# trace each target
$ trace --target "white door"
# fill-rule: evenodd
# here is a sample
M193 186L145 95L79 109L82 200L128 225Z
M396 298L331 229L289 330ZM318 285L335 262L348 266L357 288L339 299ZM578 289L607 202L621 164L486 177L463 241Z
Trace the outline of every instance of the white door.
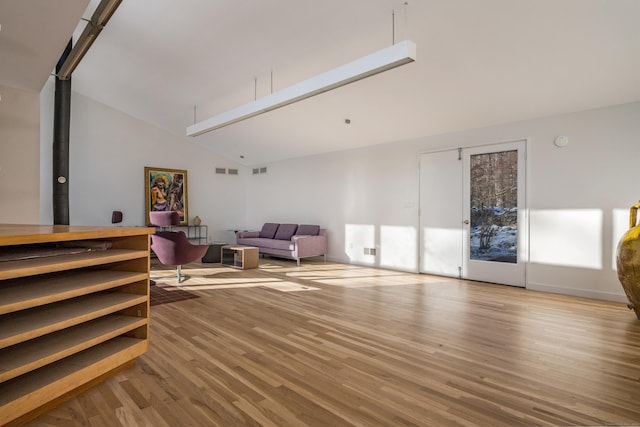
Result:
M525 212L525 162L526 141L515 142L425 154L420 156L420 190L421 272L517 286L525 286L526 246L527 230Z
M463 150L463 177L464 253L463 277L475 280L525 287L526 246L527 230L525 212L525 187L526 141L515 142L472 148Z
M447 276L460 277L462 273L463 233L462 225L463 219L463 208L461 192L462 186L462 180L461 161L458 150L424 154L420 156L420 225L421 252L420 272Z

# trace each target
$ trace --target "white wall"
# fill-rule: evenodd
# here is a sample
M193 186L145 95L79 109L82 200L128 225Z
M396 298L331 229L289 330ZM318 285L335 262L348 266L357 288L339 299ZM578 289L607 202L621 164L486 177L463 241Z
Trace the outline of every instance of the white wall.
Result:
M362 226L387 226L408 227L415 230L417 226L417 182L415 177L416 155L413 150L397 149L397 144L389 144L362 150L353 150L281 162L269 165L266 174L253 175L248 178L248 228L259 227L264 221L318 224L328 229L330 259L346 262L375 263L370 255L364 255L363 247L375 247L380 235L359 231ZM409 245L407 253L398 255L410 257L415 266L415 237L405 241L406 237L398 236L395 242L400 246ZM345 235L349 233L360 235L359 239L346 240ZM401 269L411 269L404 265L394 265Z
M0 211L0 223L28 223L37 224L39 220L39 113L39 93L17 89L4 86L0 86L0 94L2 98L0 102L0 192L3 202Z
M145 224L144 166L187 170L187 178L189 223L197 214L208 227L209 240L222 240L233 241L234 235L226 229L238 222L238 217L244 218L245 208L244 190L247 171L240 165L225 158L219 157L183 138L175 136L72 91L72 104L70 138L70 169L69 173L70 225L110 225L112 210L121 210L124 214L123 226L140 226ZM52 163L53 105L54 87L49 82L42 91L43 128L41 146L42 173L40 203L40 219L42 223L52 223ZM240 168L240 176L215 174L215 167Z
M109 225L111 211L117 209L125 212L125 225L142 225L144 221L143 166L169 167L188 170L190 220L197 213L209 227L209 239L233 241L233 235L226 230L233 227L257 228L264 222L316 223L329 229L329 258L338 261L378 266L407 271L418 271L418 154L437 149L479 145L523 138L529 139L528 204L530 211L530 260L527 274L528 288L620 301L626 301L614 269L615 247L620 236L627 229L628 207L640 197L635 164L640 156L640 103L636 103L388 144L285 161L269 164L267 174L250 175L250 170L192 144L186 138L176 137L80 95L73 94L72 109L70 191L72 224ZM51 149L53 92L52 85L47 85L42 94L42 121L40 222L51 223ZM215 175L214 167L235 167L240 169L241 177ZM571 141L567 147L557 149L552 142L557 135L567 135ZM377 255L364 255L364 248L377 248Z
M627 208L640 197L637 175L637 160L640 156L640 103L545 118L359 149L268 164L268 173L249 176L247 190L248 227L256 227L266 221L281 222L317 223L329 229L329 257L333 260L386 267L417 272L418 232L418 182L417 159L418 153L444 148L471 146L524 138L529 138L528 205L530 212L530 262L528 266L528 288L620 301L626 300L614 270L615 244L628 225ZM568 135L570 144L559 149L552 143L557 135ZM378 256L364 255L364 247L378 247Z

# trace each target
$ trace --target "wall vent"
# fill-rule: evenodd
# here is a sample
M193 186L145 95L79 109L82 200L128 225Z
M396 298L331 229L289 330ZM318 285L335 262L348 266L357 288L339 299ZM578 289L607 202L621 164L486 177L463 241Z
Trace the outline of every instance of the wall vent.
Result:
M239 173L238 169L230 169L232 168L228 169L228 174L231 175L239 175Z
M226 174L226 169L224 168L215 168L215 173L218 174Z
M254 175L258 174L262 174L267 173L267 167L258 167L260 168L255 168L252 170Z
M376 255L376 248L364 248L364 254L367 255Z

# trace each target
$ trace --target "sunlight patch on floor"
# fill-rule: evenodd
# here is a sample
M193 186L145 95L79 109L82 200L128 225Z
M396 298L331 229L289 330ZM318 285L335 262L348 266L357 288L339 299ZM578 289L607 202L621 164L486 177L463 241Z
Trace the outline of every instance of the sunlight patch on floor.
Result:
M270 272L279 273L287 273L291 272L296 273L303 273L311 271L317 272L326 271L346 270L356 268L364 268L366 267L352 266L343 264L327 263L305 263L303 262L301 266L294 265L290 266L261 262L259 268L262 270L266 270Z
M293 282L280 282L278 283L273 283L263 286L265 287L283 292L304 291L309 291L322 290L319 288L313 287Z
M319 288L313 287L298 283L283 281L275 279L269 280L257 280L253 281L249 280L233 279L219 279L214 282L209 281L196 283L197 282L189 283L183 282L176 286L183 290L199 291L204 290L220 290L263 287L283 292L308 291L322 290Z
M357 277L335 278L328 278L315 280L316 282L327 285L352 288L369 287L385 287L421 284L426 282L420 277L396 276L391 279L388 276L386 277L377 278L372 276L361 276ZM392 279L392 283L388 281Z
M151 279L187 290L218 290L262 287L285 292L316 290L322 289L311 285L315 283L334 287L353 288L361 288L384 287L436 283L442 281L442 277L374 268L365 266L328 263L308 264L300 266L291 266L268 262L262 262L257 270L243 270L219 265L203 266L196 265L192 268L182 267L183 280L178 284L176 278L176 273L174 269L154 268L151 272ZM266 277L262 275L258 277L246 277L251 273L258 273L262 272L283 275L293 280L283 280L277 277Z

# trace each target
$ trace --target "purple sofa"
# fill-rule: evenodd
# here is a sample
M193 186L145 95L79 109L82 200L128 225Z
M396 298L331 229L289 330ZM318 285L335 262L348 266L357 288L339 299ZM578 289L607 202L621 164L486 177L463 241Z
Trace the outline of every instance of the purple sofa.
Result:
M299 265L302 258L324 255L326 262L327 243L326 229L322 229L318 225L265 223L260 231L251 231L237 232L236 237L237 245L253 246L259 248L260 254L267 254L286 258L295 259Z

